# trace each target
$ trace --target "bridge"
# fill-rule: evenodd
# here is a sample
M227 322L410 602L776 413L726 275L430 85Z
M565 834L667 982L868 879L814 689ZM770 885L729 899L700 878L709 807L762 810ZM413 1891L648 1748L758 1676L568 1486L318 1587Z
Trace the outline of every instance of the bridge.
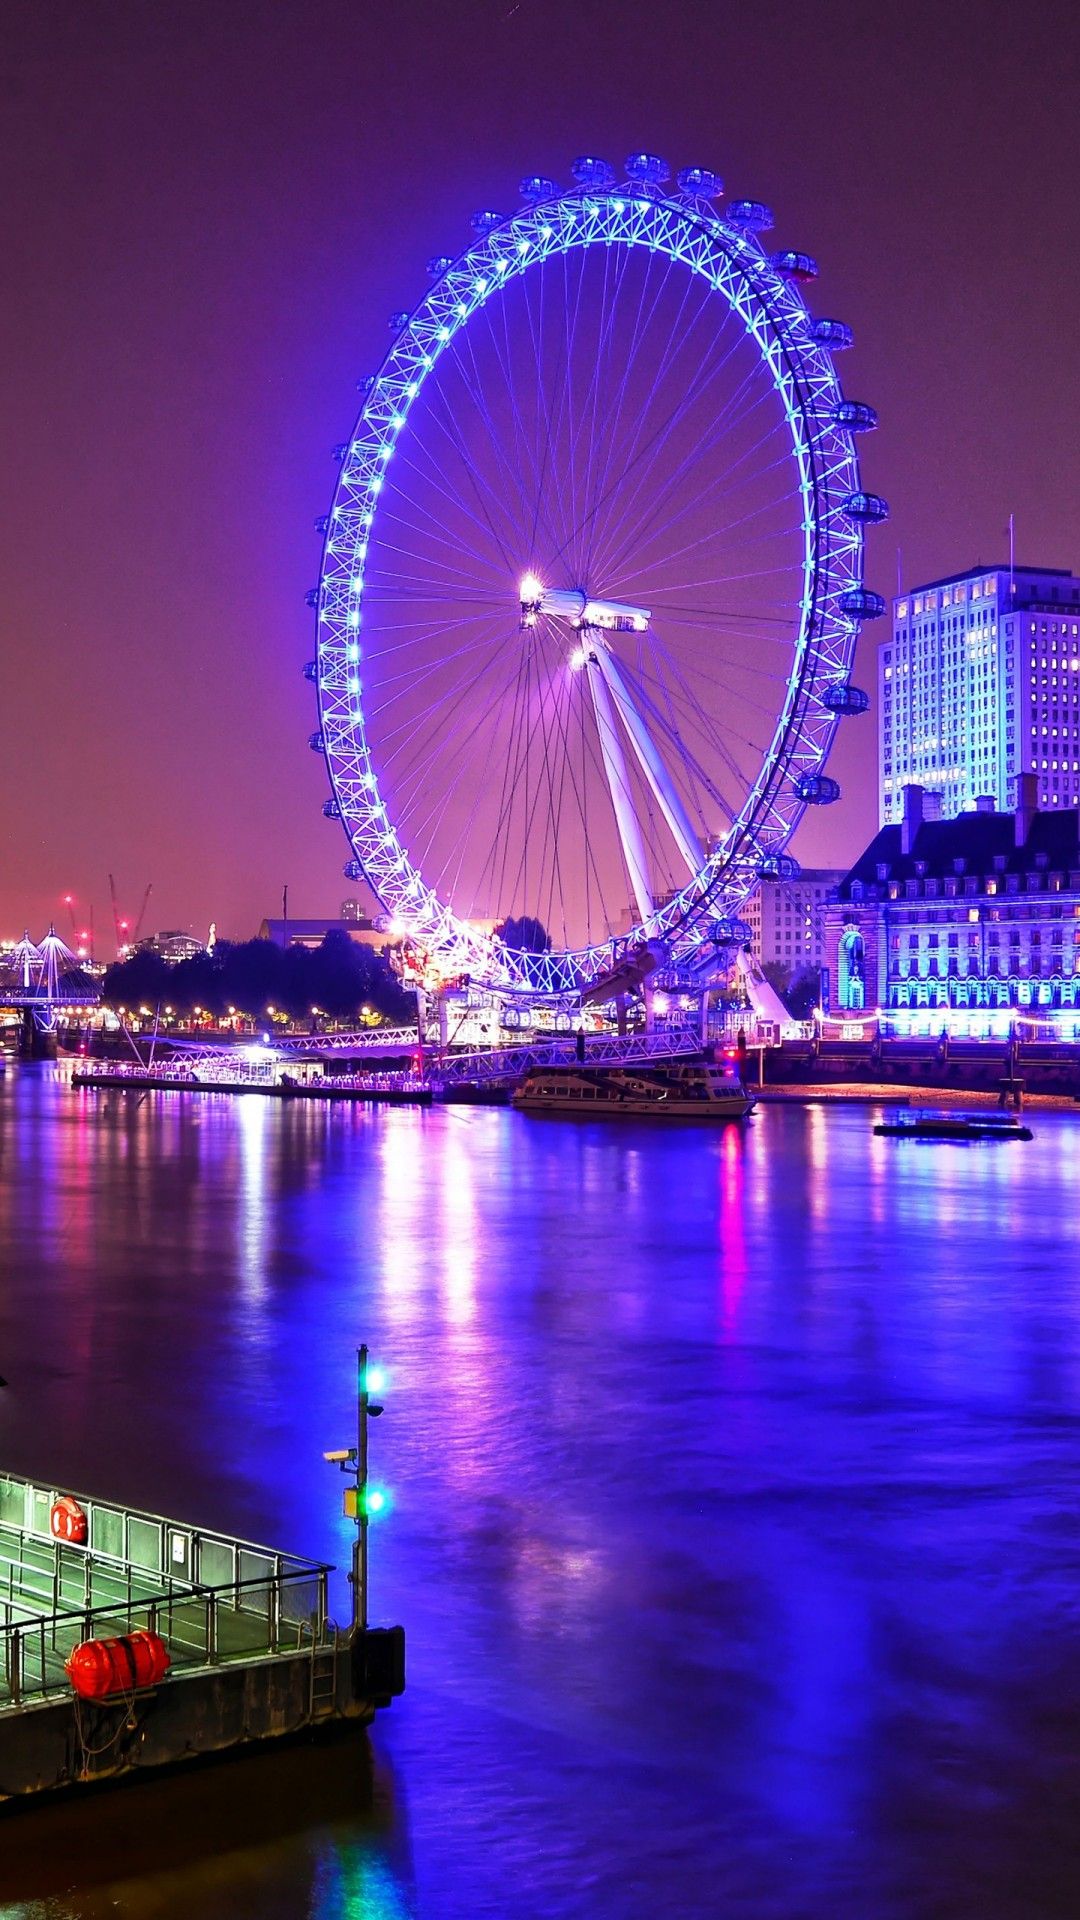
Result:
M60 1010L96 1008L101 1003L98 985L80 967L78 958L51 927L41 943L34 942L27 931L12 950L0 958L0 1009L16 1010L21 1016L21 1047L30 1054L46 1051Z

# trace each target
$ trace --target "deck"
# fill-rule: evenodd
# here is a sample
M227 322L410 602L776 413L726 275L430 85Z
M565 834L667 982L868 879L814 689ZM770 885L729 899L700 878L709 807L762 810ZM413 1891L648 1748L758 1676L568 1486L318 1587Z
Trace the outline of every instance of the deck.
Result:
M148 1629L164 1637L171 1657L170 1678L256 1661L293 1660L304 1653L314 1662L322 1649L332 1654L339 1636L327 1614L328 1567L156 1516L76 1495L89 1520L87 1545L65 1543L52 1537L49 1517L54 1500L64 1491L8 1476L0 1479L0 1716L72 1694L63 1663L80 1642Z

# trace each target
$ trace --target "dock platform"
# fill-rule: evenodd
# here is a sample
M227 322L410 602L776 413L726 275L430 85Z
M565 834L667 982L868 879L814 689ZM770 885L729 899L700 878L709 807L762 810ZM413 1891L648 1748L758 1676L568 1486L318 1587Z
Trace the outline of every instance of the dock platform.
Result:
M106 1778L348 1720L365 1724L404 1687L404 1635L400 1628L337 1627L328 1614L328 1566L173 1520L6 1475L0 1477L0 1801ZM89 1700L76 1695L64 1665L77 1646L143 1631L161 1635L169 1654L169 1672L156 1686ZM56 1537L50 1516L61 1499L74 1500L87 1535L82 1543Z

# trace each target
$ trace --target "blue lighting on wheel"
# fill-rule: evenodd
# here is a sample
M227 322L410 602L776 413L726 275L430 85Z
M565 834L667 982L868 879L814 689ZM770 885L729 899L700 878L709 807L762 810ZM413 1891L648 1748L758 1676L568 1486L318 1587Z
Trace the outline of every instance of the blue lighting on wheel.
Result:
M620 191L613 168L594 156L580 156L570 169L575 186L562 194L546 175L521 181L522 210L508 217L486 208L472 218L474 240L457 258L439 254L426 263L433 283L414 309L391 315L394 340L379 371L358 383L366 401L337 484L335 540L327 540L317 597L320 727L309 744L326 755L338 813L353 843L356 870L365 874L389 914L406 911L417 938L472 951L476 939L425 881L401 844L372 772L358 675L341 670L358 664L360 613L344 601L363 594L367 545L395 436L401 432L429 374L464 329L466 353L475 318L517 278L570 251L613 246L645 249L699 277L739 318L780 400L790 437L798 515L802 515L801 610L793 679L812 696L804 706L818 715L820 731L794 761L794 694L766 747L744 809L697 876L656 910L644 929L661 940L704 913L705 898L722 897L716 877L730 872L734 907L761 875L757 831L775 861L799 816L795 805L829 805L840 789L821 769L839 716L860 711L864 697L848 680L858 622L877 617L885 604L861 584L863 529L888 517L887 502L862 488L852 437L877 425L873 408L842 396L829 355L852 344L851 329L833 318L811 320L799 285L818 271L812 256L788 250L768 259L755 236L773 226L772 211L759 200L736 201L724 215L709 203L723 192L719 176L707 168L683 168L668 191L669 166L659 155L642 152L629 155ZM565 962L585 981L603 971L615 950L610 942L537 961L555 983ZM320 515L316 528L325 538L331 517ZM409 467L409 441L395 474ZM396 483L388 499L392 514L399 498Z

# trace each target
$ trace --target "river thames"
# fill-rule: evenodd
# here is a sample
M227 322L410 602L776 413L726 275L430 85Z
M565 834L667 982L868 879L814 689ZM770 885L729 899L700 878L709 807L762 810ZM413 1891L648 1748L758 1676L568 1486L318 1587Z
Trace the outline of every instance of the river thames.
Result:
M350 1532L323 1449L351 1441L354 1346L366 1339L391 1376L372 1447L394 1507L372 1530L372 1616L408 1628L409 1689L364 1739L256 1757L0 1820L0 1913L47 1920L106 1915L338 1920L706 1920L1018 1919L1080 1911L1080 1115L1035 1113L1033 1143L959 1146L874 1139L868 1108L765 1108L742 1130L549 1120L490 1109L402 1110L71 1090L59 1069L12 1068L0 1090L0 1456L6 1468L348 1565Z

